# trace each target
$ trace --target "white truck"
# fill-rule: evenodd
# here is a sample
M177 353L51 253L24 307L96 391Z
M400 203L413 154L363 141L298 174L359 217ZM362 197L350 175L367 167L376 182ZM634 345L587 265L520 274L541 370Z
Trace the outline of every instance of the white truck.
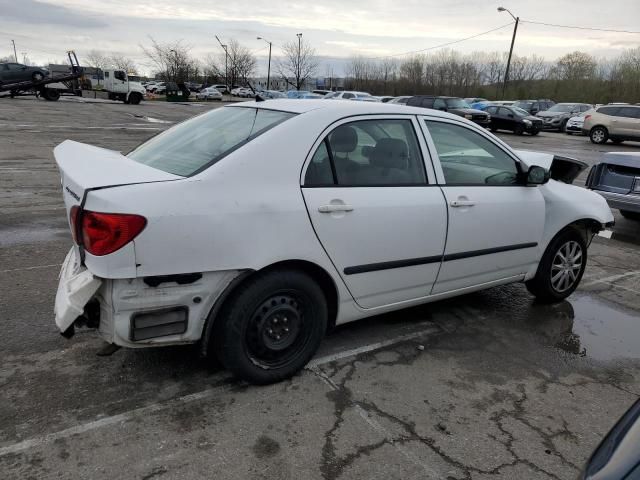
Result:
M103 69L104 79L102 83L102 89L82 90L82 97L99 98L104 98L112 100L122 100L124 103L137 105L145 98L146 91L140 82L131 80L130 81L125 70L113 69Z

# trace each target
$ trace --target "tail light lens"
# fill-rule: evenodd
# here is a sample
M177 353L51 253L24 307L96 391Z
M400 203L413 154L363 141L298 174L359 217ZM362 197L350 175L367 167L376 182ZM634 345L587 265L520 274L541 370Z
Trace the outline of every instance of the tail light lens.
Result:
M74 232L74 238L82 244L86 251L95 256L102 256L115 252L134 239L145 227L147 222L145 218L139 215L112 213L103 213L84 210L81 214L79 232ZM77 212L71 210L72 225L78 225ZM75 223L73 221L75 215Z
M585 115L584 119L585 121L591 118L592 115Z

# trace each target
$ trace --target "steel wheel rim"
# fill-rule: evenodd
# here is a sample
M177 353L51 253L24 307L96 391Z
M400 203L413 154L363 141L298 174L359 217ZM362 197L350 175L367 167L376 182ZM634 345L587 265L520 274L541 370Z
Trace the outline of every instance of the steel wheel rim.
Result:
M560 293L565 292L575 285L582 269L584 258L581 245L577 242L572 240L565 243L558 249L552 262L550 275L551 285L554 290Z
M307 324L307 317L301 297L293 292L281 292L270 296L260 303L251 316L247 328L245 336L245 348L249 357L254 364L265 369L281 368L295 360L305 348L310 338L310 330Z

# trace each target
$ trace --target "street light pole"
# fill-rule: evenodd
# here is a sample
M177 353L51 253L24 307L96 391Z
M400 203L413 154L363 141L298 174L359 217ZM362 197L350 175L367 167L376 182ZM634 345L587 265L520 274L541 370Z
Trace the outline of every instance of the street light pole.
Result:
M508 59L504 79L503 85L502 98L504 99L507 84L509 77L510 66L517 30L519 22L519 17L514 16L509 10L503 7L498 7L498 12L503 12L505 11L509 13L515 21Z
M11 42L12 41L14 53L14 60L17 64L18 60L16 49L15 42L12 38Z
M301 33L295 34L298 38L298 55L296 73L297 71L296 80L296 85L298 92L300 89L300 84L301 68L300 64L301 60L301 39L303 34Z
M270 68L271 60L272 46L272 42L269 41L262 37L257 37L258 40L262 40L269 44L269 50L268 65L267 86L267 90L271 89L270 88Z
M228 56L227 45L223 44L220 40L217 35L215 37L218 42L225 52L225 79L226 89L229 90L228 73Z

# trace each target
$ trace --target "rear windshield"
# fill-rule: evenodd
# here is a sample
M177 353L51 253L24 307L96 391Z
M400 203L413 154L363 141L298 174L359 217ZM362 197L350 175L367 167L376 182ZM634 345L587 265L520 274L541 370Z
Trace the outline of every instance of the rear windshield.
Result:
M240 107L231 108L223 107L185 121L152 138L129 153L128 157L138 162L166 172L182 176L190 176L212 165L233 151L282 122L292 117L293 113L263 109Z

